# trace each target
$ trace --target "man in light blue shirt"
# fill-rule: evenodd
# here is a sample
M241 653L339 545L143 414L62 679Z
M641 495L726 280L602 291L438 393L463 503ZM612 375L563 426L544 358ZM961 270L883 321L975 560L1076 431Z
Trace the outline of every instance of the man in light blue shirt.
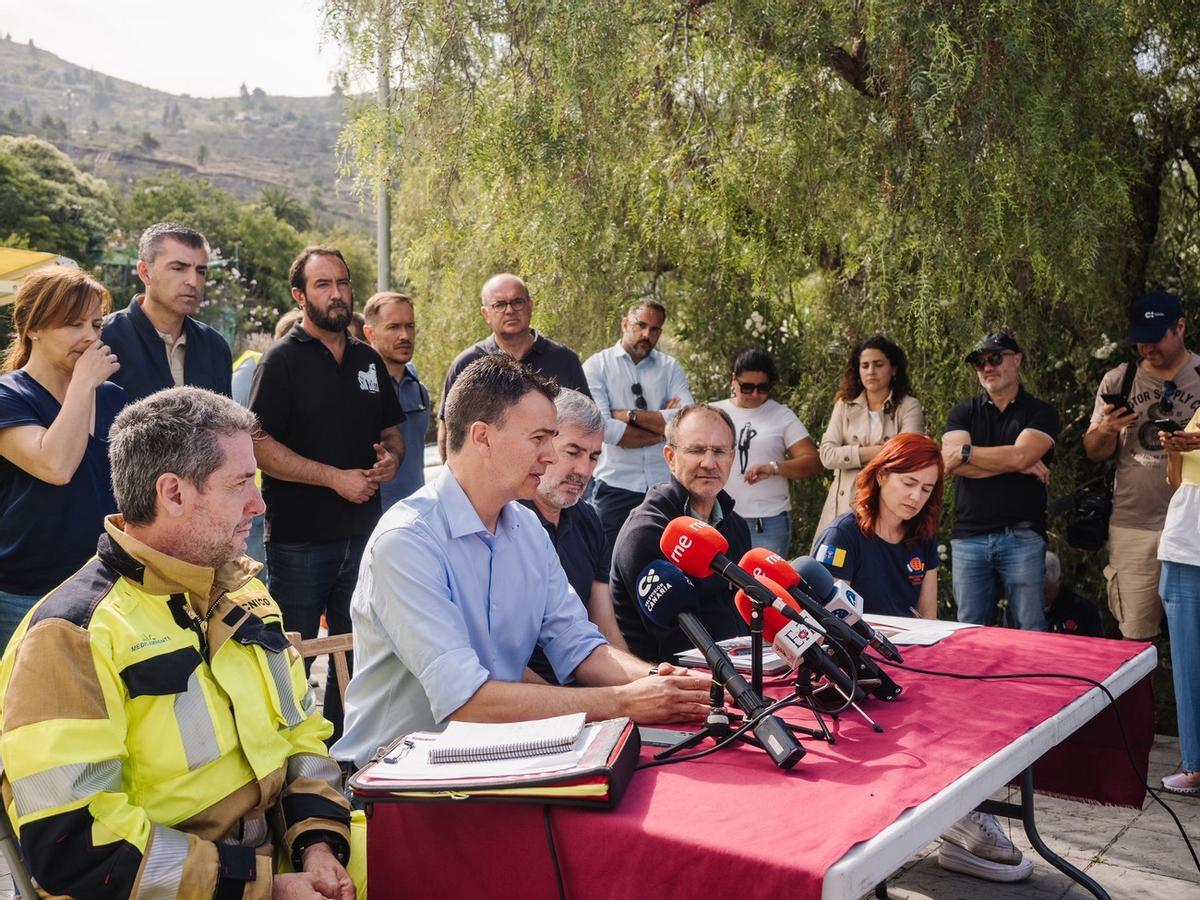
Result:
M592 500L604 525L607 556L611 556L617 534L630 512L642 502L649 487L668 480L670 475L663 453L665 425L678 409L693 403L686 375L676 359L655 349L666 320L666 308L658 301L649 297L640 300L620 321L621 337L616 345L592 355L583 365L591 395L605 416L604 448L595 474L596 488Z
M427 389L420 381L412 361L415 350L417 328L413 301L408 295L391 290L374 294L363 307L364 331L367 340L383 359L392 386L406 418L399 425L407 450L393 479L380 484L381 506L386 511L399 500L409 496L424 485L424 455L422 451L430 419L430 397Z
M351 608L355 636L356 672L347 692L345 733L332 751L335 758L363 765L380 747L413 730L441 729L450 720L497 722L518 721L582 711L592 720L626 715L643 722L698 720L707 715L710 680L663 662L657 666L612 648L588 619L584 607L568 583L549 537L533 512L514 501L532 498L547 467L556 461L556 385L503 355L489 355L471 364L457 379L446 402L448 465L436 480L385 513L367 544ZM559 680L585 685L577 688L547 685L525 668L535 646L541 647Z

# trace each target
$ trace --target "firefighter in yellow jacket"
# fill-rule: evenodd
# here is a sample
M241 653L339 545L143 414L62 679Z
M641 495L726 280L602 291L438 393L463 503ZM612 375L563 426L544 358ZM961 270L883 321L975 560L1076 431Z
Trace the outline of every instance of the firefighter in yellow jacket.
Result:
M332 728L316 709L303 664L285 639L278 607L255 576L260 566L243 555L251 521L264 507L255 483L254 416L230 399L186 386L157 393L124 409L109 433L113 486L121 514L108 519L95 557L30 610L0 662L0 749L3 801L17 827L27 867L43 892L76 897L215 898L323 898L353 900L354 887L344 868L349 852L349 809L339 790L340 772L322 744ZM276 854L295 873L276 874Z

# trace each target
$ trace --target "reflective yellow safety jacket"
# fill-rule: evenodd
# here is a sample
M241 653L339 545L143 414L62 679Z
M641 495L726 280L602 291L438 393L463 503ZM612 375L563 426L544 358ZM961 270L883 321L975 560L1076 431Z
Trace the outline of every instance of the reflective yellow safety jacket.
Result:
M17 828L28 867L42 891L78 897L270 898L274 851L279 846L294 861L311 842L326 841L344 861L349 853L349 807L340 792L340 771L322 744L333 728L317 711L303 664L283 634L279 609L257 578L258 564L246 557L215 571L171 558L124 534L120 517L109 517L95 557L29 611L0 662L0 750L3 800Z

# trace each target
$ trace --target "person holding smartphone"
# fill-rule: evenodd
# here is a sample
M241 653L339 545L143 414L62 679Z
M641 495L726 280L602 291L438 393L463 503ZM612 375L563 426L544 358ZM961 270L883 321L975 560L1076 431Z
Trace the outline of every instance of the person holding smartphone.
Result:
M1116 456L1116 474L1108 546L1109 557L1105 572L1109 607L1119 625L1123 638L1152 641L1158 634L1164 609L1159 594L1160 567L1157 555L1160 535L1174 488L1166 479L1167 454L1159 435L1187 423L1200 404L1200 358L1185 346L1185 323L1179 298L1167 292L1153 292L1138 298L1129 309L1130 327L1125 340L1136 345L1140 359L1111 368L1101 380L1084 448L1089 459L1096 463ZM1128 367L1135 367L1130 380Z

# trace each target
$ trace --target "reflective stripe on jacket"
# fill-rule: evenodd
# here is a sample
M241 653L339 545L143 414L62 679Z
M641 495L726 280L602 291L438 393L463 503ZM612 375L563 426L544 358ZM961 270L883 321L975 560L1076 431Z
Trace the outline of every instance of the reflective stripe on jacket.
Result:
M4 760L3 800L17 828L30 872L44 891L78 897L270 897L275 846L291 856L297 838L328 840L337 851L348 853L349 811L340 791L340 772L322 744L333 728L317 711L303 663L284 637L279 609L255 574L259 567L246 557L216 571L175 560L124 534L120 517L109 517L95 557L32 609L0 661L0 756Z

